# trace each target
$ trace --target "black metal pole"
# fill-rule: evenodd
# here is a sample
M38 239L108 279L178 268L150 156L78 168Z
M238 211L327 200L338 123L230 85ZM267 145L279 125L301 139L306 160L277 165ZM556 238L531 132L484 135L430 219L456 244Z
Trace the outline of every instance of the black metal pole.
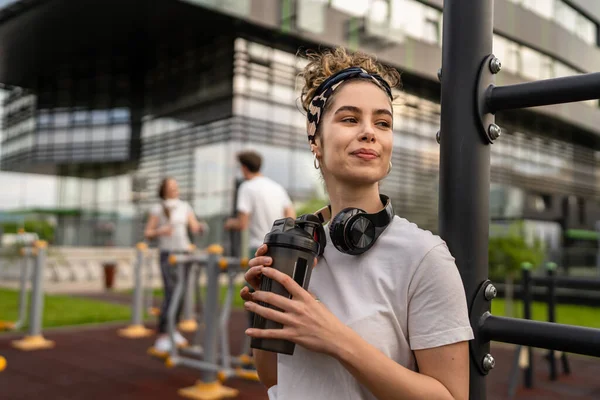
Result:
M552 349L572 353L600 357L600 330L591 328L554 323L495 316L490 314L482 317L480 332L486 340L490 340L546 349Z
M555 322L555 286L554 277L555 277L553 265L552 263L546 265L548 281L547 290L547 300L548 318L548 322ZM557 377L555 354L554 350L550 349L548 353L548 357L550 372L550 381L556 381Z
M526 320L531 320L531 307L532 297L531 293L530 270L531 264L527 263L523 263L522 268L522 284L523 306L523 318ZM528 361L527 366L524 371L524 386L527 388L533 388L533 352L531 347L527 347L524 349L527 353L527 359Z
M512 109L558 104L597 99L600 97L600 73L590 73L588 74L578 75L567 77L549 79L512 85L495 87L488 93L487 102L487 106L489 111L494 113L498 111Z
M481 284L488 278L489 191L490 173L490 148L483 140L484 134L476 113L477 78L484 60L492 51L493 15L493 0L444 0L443 18L444 16L442 52L440 156L439 232L454 256L462 278L470 311ZM485 377L480 370L482 360L471 351L470 380L470 399L486 400L486 388ZM474 325L474 333L477 337L479 333Z

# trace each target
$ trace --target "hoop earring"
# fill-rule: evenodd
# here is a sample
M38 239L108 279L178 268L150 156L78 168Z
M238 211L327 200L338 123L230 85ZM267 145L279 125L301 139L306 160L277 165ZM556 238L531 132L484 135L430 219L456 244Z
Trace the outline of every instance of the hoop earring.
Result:
M389 168L387 173L389 176L390 171L391 173L392 167L393 166L391 160L389 163Z
M314 153L314 158L313 162L314 168L318 170L320 168L320 164L318 159L316 153Z

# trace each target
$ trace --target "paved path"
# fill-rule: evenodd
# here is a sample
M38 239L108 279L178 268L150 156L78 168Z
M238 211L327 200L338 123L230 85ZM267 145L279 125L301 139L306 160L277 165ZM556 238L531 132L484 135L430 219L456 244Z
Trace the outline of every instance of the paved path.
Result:
M6 370L0 373L0 400L19 400L48 399L55 400L115 400L182 399L177 394L177 390L192 385L200 376L198 371L183 367L166 369L163 364L147 355L146 350L153 343L154 337L142 339L127 339L119 337L116 332L124 324L114 324L94 327L46 330L45 337L57 341L56 349L30 352L22 352L10 347L10 341L22 335L0 334L0 354L6 358L8 363ZM514 399L520 400L555 399L574 399L583 400L600 399L600 360L586 357L570 356L572 376L563 376L556 382L549 382L547 366L539 354L535 356L535 388L531 390L519 389ZM514 352L512 346L494 344L491 351L496 359L496 367L488 377L488 400L506 399L508 378ZM240 390L239 400L266 399L266 392L259 383L233 379L226 384ZM246 317L239 311L235 311L231 319L231 344L233 354L239 352Z

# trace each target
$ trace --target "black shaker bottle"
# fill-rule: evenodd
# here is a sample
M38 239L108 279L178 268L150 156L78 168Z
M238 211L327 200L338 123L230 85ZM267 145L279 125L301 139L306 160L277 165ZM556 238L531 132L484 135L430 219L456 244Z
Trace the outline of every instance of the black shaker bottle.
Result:
M322 254L326 242L324 229L320 221L315 215L307 214L299 217L295 220L291 218L284 218L275 221L271 231L265 235L264 243L268 246L267 256L271 257L273 261L271 267L290 276L304 289L308 288L312 269L315 258ZM287 340L275 339L251 338L251 348L270 351L289 355L293 355L295 344ZM291 294L278 282L264 276L261 279L260 290L275 293L289 298ZM265 329L282 329L283 325L255 314L252 328ZM259 302L263 306L278 310L278 308L263 302Z

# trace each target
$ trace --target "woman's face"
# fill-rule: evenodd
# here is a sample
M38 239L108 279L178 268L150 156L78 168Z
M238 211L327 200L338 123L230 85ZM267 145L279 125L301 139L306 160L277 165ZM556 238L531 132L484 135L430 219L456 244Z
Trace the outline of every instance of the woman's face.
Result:
M166 200L167 199L179 198L179 191L177 183L174 179L168 179L166 183L165 184L165 190L164 192Z
M393 146L393 116L390 100L383 90L372 83L364 81L351 81L346 83L336 91L332 103L323 117L320 126L320 134L317 138L316 152L326 181L330 177L343 182L357 184L372 184L380 181L387 175Z

